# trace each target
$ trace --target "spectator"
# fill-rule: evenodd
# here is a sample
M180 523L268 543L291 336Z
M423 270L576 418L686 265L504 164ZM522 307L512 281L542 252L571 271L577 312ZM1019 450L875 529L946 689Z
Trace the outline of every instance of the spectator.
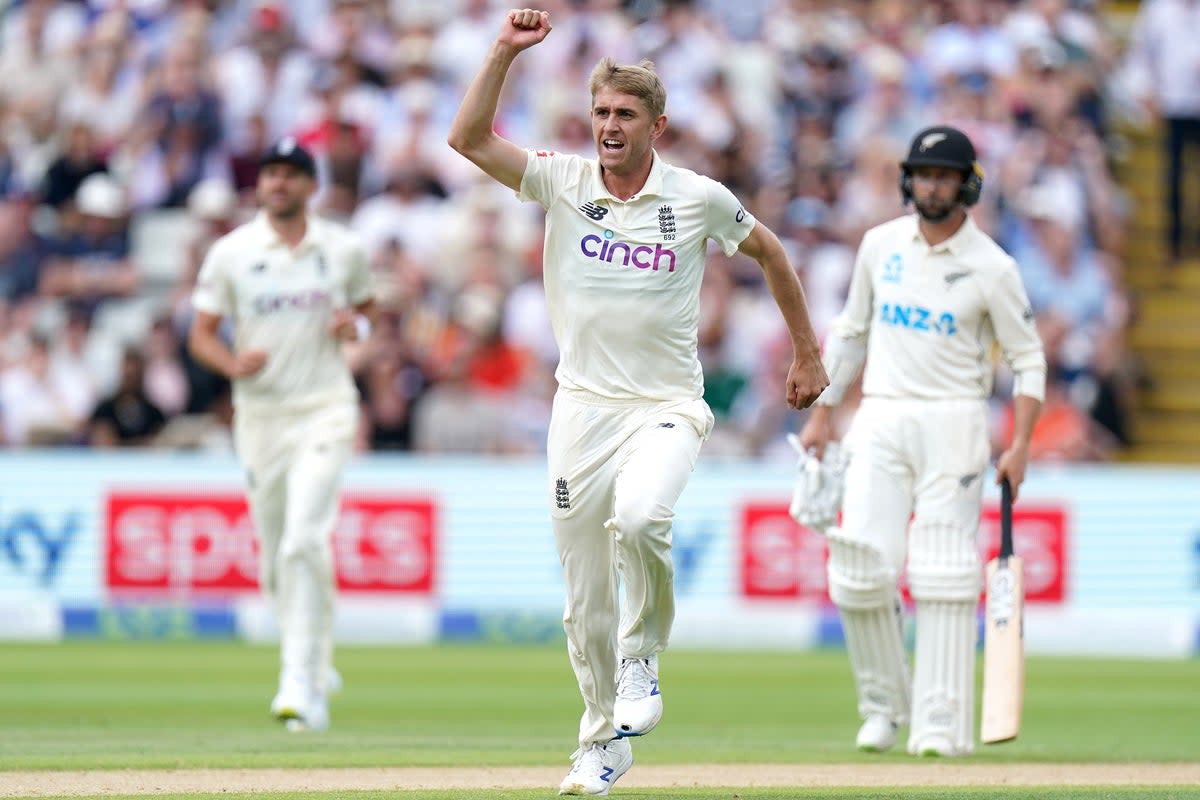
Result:
M97 19L85 41L81 56L81 74L69 84L63 95L59 110L61 119L88 125L99 153L107 154L126 136L144 99L142 73L135 61L132 26L125 12L113 9Z
M1166 242L1168 265L1177 266L1187 252L1200 253L1200 224L1193 213L1189 218L1184 212L1184 190L1186 175L1187 154L1191 152L1193 163L1200 154L1200 69L1200 50L1196 42L1196 31L1200 29L1200 6L1193 0L1160 0L1139 4L1127 65L1130 82L1150 118L1164 122L1166 127L1164 139L1167 225ZM1200 172L1193 169L1193 200L1200 202Z
M231 151L251 153L254 159L265 149L267 142L276 140L296 131L299 112L308 93L317 65L311 53L296 44L288 8L283 3L261 2L252 12L244 42L213 58L216 90L220 98L226 141Z
M42 202L57 209L73 198L83 180L93 174L106 171L106 163L100 152L94 129L89 122L80 119L69 125L64 151L49 167L43 180L41 195Z
M126 203L122 187L104 172L90 176L81 183L76 193L74 204L79 216L77 228L65 228L51 244L51 252L41 276L40 291L45 296L63 298L77 302L91 313L104 299L128 296L135 291L139 283L139 277L130 252Z
M128 347L122 357L119 383L114 393L100 402L91 415L88 428L87 441L92 447L101 448L128 447L150 445L165 423L166 418L162 411L150 400L145 391L145 358L137 348Z
M38 289L41 267L45 254L46 243L33 233L31 226L32 202L27 198L14 198L0 204L0 299L9 303L18 303L35 295Z
M3 431L6 442L10 445L43 446L70 442L81 420L73 414L71 398L74 388L61 382L61 377L50 370L50 346L47 339L36 334L31 340L27 355L23 362L4 370L0 375L0 409L3 413Z

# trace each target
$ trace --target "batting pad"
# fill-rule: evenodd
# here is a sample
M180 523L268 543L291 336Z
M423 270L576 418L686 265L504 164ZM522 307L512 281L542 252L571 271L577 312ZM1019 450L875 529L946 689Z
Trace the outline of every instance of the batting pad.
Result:
M915 600L931 600L976 603L982 586L981 566L975 541L975 532L947 522L918 522L911 529L909 536L907 577L911 593Z
M912 724L908 746L909 753L919 754L931 748L943 755L964 755L973 752L974 710L974 680L977 630L975 603L918 600L916 615L916 637Z
M910 682L907 653L903 641L901 612L894 574L885 564L882 553L872 546L846 538L837 527L827 532L830 554L828 572L831 599L838 605L844 634L858 693L858 711L863 718L875 713L886 714L897 725L907 724L910 710Z

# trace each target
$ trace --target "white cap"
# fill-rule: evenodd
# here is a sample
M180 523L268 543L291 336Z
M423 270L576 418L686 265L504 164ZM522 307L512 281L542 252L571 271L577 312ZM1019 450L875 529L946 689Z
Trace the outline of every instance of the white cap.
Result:
M77 209L83 214L112 219L122 218L126 212L126 207L124 191L118 182L106 173L94 173L83 180L76 191L75 202Z
M232 217L237 207L237 197L233 188L227 181L217 178L207 178L196 184L189 194L187 203L189 211L196 217L203 220L222 220Z

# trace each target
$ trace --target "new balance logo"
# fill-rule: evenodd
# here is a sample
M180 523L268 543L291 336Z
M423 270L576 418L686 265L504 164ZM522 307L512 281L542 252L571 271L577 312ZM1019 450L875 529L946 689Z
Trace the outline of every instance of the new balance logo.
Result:
M960 280L967 277L971 274L970 271L962 271L945 274L944 279L947 289Z
M659 423L656 427L662 428L666 428L670 429L675 427L675 424L670 422L662 422L664 423Z
M252 271L258 273L264 272L267 266L265 262L258 262L252 267Z
M611 767L605 767L603 771L600 776L600 779L605 782L610 782L610 779L615 769Z
M587 202L580 206L579 210L584 214L593 220L598 221L602 220L608 212L607 208L601 207L591 202Z
M978 476L978 473L970 473L961 477L959 481L961 487L965 489L971 485Z
M320 275L325 275L327 268L327 263L323 253L317 252L316 261L317 270Z
M657 695L661 694L659 687L659 683L657 679L653 679L652 682L652 689L650 693L651 696Z
M568 485L566 479L561 477L556 480L555 496L557 508L565 510L570 509L570 498Z

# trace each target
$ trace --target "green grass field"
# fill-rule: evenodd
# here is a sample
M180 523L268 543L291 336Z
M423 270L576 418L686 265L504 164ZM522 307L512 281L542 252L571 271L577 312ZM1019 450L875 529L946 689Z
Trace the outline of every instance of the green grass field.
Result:
M288 735L267 714L276 671L276 649L231 643L68 643L62 645L0 645L0 797L6 771L33 770L309 767L516 766L567 768L581 706L564 651L529 647L341 648L336 659L347 688L333 703L334 728L325 735ZM738 654L670 651L661 658L667 713L654 735L636 743L637 764L913 764L901 749L878 757L858 753L851 747L857 724L848 668L844 652ZM1018 742L980 749L963 763L977 764L1195 762L1200 758L1200 665L1195 662L1030 659L1025 724ZM1066 800L1102 798L1200 798L1197 787L1115 787L954 789L627 789L618 783L613 797L861 798L1042 797ZM255 794L259 797L543 798L554 795L552 785L543 790L294 794Z

